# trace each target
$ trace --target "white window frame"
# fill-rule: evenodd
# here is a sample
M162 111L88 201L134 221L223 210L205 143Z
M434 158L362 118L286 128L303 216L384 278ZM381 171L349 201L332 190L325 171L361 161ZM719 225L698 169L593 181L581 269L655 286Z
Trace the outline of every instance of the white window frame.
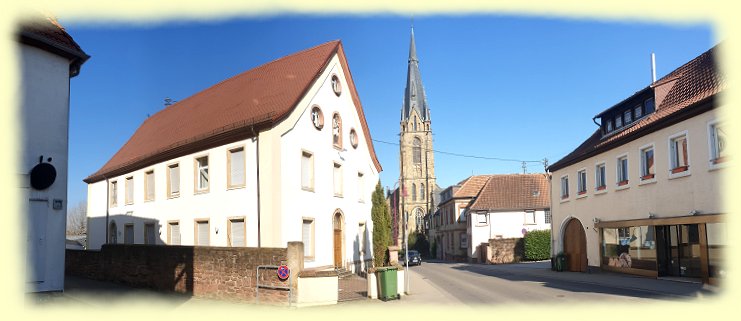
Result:
M302 236L302 243L305 238L304 233L303 235L304 230L304 226L308 221L310 225L310 234L308 237L310 244L304 244L304 255L305 259L314 261L315 255L315 227L316 223L314 217L302 217L302 231L301 229Z
M601 194L607 192L607 177L606 162L602 161L595 164L595 190L594 194ZM601 178L603 185L599 185L600 181L600 173L602 176ZM604 170L600 171L600 169L601 168Z
M577 171L577 198L582 198L587 196L587 177L586 168L582 168Z
M560 188L561 192L560 194L560 198L562 202L568 200L570 196L569 189L568 174L566 174L561 176L559 181L560 183Z
M536 210L525 210L524 213L524 224L527 225L536 225L537 223Z
M247 221L245 216L237 216L235 217L229 217L227 220L227 228L228 228L227 232L228 246L231 247L247 247ZM233 231L232 226L236 221L241 221L244 226L243 234L244 245L239 246L233 244Z
M117 202L118 194L118 183L117 179L109 182L109 194L110 192L109 201L109 206L112 207L117 207L118 205L118 200Z
M182 233L180 232L181 224L180 226L180 221L176 220L174 221L168 221L168 239L167 241L168 245L181 245L182 243ZM177 243L173 243L172 226L177 224L178 228L178 241Z
M726 123L722 121L718 120L713 120L708 122L707 126L708 132L708 139L709 157L708 162L710 171L711 170L727 167L728 159L727 150L723 156L718 155L717 146L717 139L715 131L715 127L719 127L726 128Z
M134 184L134 180L133 176L130 176L125 178L125 205L130 205L134 203L134 191L135 193ZM129 183L131 187L131 193L129 193Z
M311 152L306 150L302 150L301 154L300 163L300 171L301 175L300 179L301 189L307 191L313 192L314 190L315 173L314 166L314 154ZM305 185L303 180L304 174L303 169L304 171L303 164L304 158L308 158L309 163L308 168L309 172L308 185Z
M616 173L616 190L619 190L629 188L630 184L630 164L629 160L628 153L624 153L619 155L615 158L616 162L616 170L615 175ZM626 168L624 173L623 173L621 161L622 159L626 159ZM625 180L621 179L621 174L624 174Z
M669 136L667 141L668 147L668 171L669 179L679 178L681 177L690 176L692 168L691 163L691 150L690 137L687 129ZM687 169L684 171L676 173L672 173L675 168L675 161L677 162L679 161L674 159L675 155L674 144L674 139L684 136L687 143L687 164L686 162Z
M194 219L194 240L193 244L196 246L210 246L211 244L210 223L210 219L206 218L201 218L197 219ZM198 228L200 223L205 223L207 227L208 235L208 239L205 245L200 245L199 233Z
M477 212L476 215L477 215L476 226L487 226L488 224L488 213L484 212ZM483 221L482 219L483 217Z
M656 181L657 164L656 159L657 159L656 152L655 144L653 143L646 144L638 148L639 162L639 185L643 185L657 182ZM653 177L645 178L650 173L647 173L645 159L644 155L646 150L653 150L653 173Z
M210 189L211 183L211 173L210 166L211 162L208 154L207 154L194 157L194 193L199 194L208 193ZM207 175L206 183L206 187L201 187L201 177L200 173L203 168L205 168ZM199 160L203 159L205 158L207 163L206 166L201 166Z

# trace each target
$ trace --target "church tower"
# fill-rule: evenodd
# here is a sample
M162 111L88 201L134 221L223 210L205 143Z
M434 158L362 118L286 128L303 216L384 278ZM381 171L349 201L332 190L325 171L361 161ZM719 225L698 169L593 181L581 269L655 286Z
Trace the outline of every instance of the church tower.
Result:
M436 184L430 112L422 82L416 51L414 33L412 27L408 63L408 70L403 102L401 111L400 132L400 173L401 199L398 204L403 210L399 216L399 240L403 237L404 215L407 219L407 235L415 231L425 233L424 221L426 216L434 211L433 195L438 188Z

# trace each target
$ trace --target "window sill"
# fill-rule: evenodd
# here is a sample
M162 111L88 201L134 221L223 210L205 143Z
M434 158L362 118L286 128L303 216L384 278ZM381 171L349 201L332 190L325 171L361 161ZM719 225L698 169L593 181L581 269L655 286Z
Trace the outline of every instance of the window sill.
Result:
M645 179L642 177L638 184L639 186L653 184L657 182L657 181L654 175L651 175L651 178L647 178Z
M581 192L577 195L576 199L582 199L587 197L587 193L585 192Z
M674 179L689 176L691 175L691 171L688 169L687 169L683 171L674 172L674 170L670 171L668 179Z
M561 198L560 203L570 202L568 201L571 200L567 197L565 198Z
M246 186L244 183L243 185L239 185L229 186L228 185L227 190L231 190L242 189L246 187Z
M618 183L615 189L616 191L623 190L630 188L629 182L630 181L626 180Z
M169 196L166 198L171 199L179 198L180 196L179 192L178 194L167 195Z
M716 170L724 168L728 166L728 158L726 157L721 157L723 158L713 159L709 161L709 170Z
M143 201L145 202L143 203L150 203L156 201L153 199L148 199Z
M343 198L343 195L339 194L334 194L334 197L339 198Z
M313 192L312 193L316 191L312 188L306 187L304 187L302 185L301 190L309 192Z
M202 190L200 191L194 191L194 195L198 195L205 194L209 193L209 190Z
M688 166L683 166L677 167L671 170L671 174L677 174L683 172L685 172L689 170L689 166L687 165Z
M599 188L595 190L594 195L599 195L606 194L607 192L607 191L606 187L602 187L604 188Z

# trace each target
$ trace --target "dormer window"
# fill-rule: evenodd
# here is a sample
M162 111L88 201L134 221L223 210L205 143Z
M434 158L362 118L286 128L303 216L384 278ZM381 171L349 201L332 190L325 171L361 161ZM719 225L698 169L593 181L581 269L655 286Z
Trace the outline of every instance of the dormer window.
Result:
M612 119L608 119L606 123L606 132L610 132L613 131L613 123Z
M630 110L626 110L623 115L624 121L626 125L632 122L632 110L628 109Z
M655 102L653 97L648 99L644 102L645 112L646 116L647 115L654 112L655 108Z
M634 111L634 115L636 120L640 119L643 115L642 110L642 105L638 104L640 105L635 106L633 110Z
M622 119L621 115L618 115L615 119L615 128L621 128L623 125Z

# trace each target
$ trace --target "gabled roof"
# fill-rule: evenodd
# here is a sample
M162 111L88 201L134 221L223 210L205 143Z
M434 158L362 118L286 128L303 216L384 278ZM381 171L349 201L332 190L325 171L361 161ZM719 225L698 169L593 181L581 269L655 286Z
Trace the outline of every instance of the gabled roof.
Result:
M477 175L469 177L458 184L462 186L454 193L453 198L472 198L479 194L482 188L490 178L493 175Z
M284 57L234 76L166 108L146 119L124 146L99 170L83 181L91 183L194 152L254 136L256 132L271 127L288 116L327 67L330 60L337 54L344 69L348 87L364 132L371 158L380 173L381 168L376 156L368 128L340 41L333 41Z
M70 77L76 76L79 72L81 66L89 57L59 23L54 18L48 17L41 19L28 20L21 23L18 30L17 35L20 42L26 44L48 51L70 60Z
M726 88L725 75L718 69L715 57L718 45L673 71L650 86L640 91L653 90L656 107L656 111L619 132L603 137L599 128L585 141L570 153L549 167L548 171L555 171L648 134L699 114L715 107L715 97ZM618 103L614 108L620 107Z
M491 175L477 196L473 203L469 206L469 210L474 211L501 211L510 210L543 209L550 208L550 186L548 178L545 174L541 173L539 174L519 174Z

